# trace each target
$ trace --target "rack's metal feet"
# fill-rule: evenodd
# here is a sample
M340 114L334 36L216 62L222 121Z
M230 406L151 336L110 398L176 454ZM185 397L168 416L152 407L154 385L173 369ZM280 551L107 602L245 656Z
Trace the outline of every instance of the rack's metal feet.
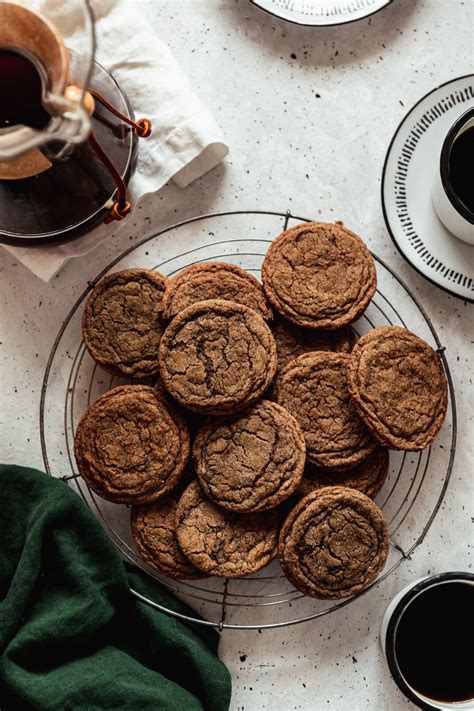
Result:
M70 480L75 478L77 476L74 474L71 475L59 477L61 480L66 482Z
M391 539L390 540L390 544L397 550L402 554L403 558L407 560L411 560L411 555L405 552L401 546L400 546Z
M219 631L222 632L224 624L226 617L226 601L228 593L229 579L226 579L225 582L221 610L221 618L218 627Z

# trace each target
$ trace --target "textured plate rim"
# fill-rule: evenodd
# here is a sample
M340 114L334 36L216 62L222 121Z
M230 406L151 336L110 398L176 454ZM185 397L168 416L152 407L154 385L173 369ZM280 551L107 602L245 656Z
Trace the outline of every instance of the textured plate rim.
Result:
M395 0L385 0L385 4L378 8L367 12L367 14L360 17L333 22L325 23L315 21L311 22L305 22L287 17L276 13L263 5L261 0L249 0L252 4L271 16L297 26L304 27L316 27L320 28L341 26L361 21L380 12L388 7Z
M438 85L423 96L412 106L399 123L394 133L390 142L385 156L381 179L381 200L383 215L386 227L393 243L402 257L418 274L437 288L454 297L469 303L474 303L474 299L460 294L436 282L432 278L421 271L404 252L397 241L391 226L386 209L385 192L385 183L387 175L387 166L392 150L394 144L402 128L408 119L421 103L431 95L448 86L455 82L467 79L474 78L474 74L469 73L461 76L455 77L443 83Z

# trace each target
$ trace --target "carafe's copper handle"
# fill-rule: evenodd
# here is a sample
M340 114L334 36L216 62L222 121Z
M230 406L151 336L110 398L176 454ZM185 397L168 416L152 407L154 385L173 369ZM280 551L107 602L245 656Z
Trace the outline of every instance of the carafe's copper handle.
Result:
M120 112L100 94L94 90L90 89L88 93L95 99L101 103L108 110L123 121L132 127L137 136L145 138L151 134L152 130L152 124L150 120L146 118L142 118L135 122Z
M106 224L116 220L118 221L124 219L131 211L131 204L126 199L126 185L118 170L102 148L92 130L91 130L88 140L94 151L108 171L116 184L118 197L104 221ZM146 118L142 118L135 122L120 112L100 94L94 90L90 89L86 94L85 104L90 102L86 95L88 95L93 104L94 100L100 103L109 111L126 123L131 126L137 137L145 138L151 135L152 129L152 124L150 120Z

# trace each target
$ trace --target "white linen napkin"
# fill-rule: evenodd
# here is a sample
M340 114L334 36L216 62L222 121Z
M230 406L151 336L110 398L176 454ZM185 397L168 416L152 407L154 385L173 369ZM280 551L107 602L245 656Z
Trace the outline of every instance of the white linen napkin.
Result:
M136 170L129 184L128 190L134 209L143 196L157 191L172 179L182 188L207 172L224 159L229 150L221 130L207 107L194 92L186 76L169 49L149 27L145 14L133 0L91 0L96 22L97 60L112 73L129 98L137 117L146 117L152 120L153 132L149 138L140 140ZM127 219L107 225L101 225L91 232L66 244L38 246L33 248L4 246L11 254L44 281L49 281L70 258L85 254L126 224ZM58 13L61 17L61 29L66 28L65 44L75 49L80 49L81 38L77 31L77 3L72 0L37 0L37 10L46 9L48 13Z

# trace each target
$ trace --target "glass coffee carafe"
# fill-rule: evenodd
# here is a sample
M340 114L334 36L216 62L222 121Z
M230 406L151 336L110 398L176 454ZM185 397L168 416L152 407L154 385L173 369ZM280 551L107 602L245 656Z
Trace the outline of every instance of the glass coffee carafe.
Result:
M47 242L59 242L71 239L91 229L101 222L122 219L132 209L126 199L126 184L134 168L137 137L150 135L151 125L145 119L135 122L127 99L111 75L94 60L94 21L88 0L70 0L65 4L46 0L29 0L22 2L0 1L0 242L24 246ZM66 48L63 36L69 37Z

